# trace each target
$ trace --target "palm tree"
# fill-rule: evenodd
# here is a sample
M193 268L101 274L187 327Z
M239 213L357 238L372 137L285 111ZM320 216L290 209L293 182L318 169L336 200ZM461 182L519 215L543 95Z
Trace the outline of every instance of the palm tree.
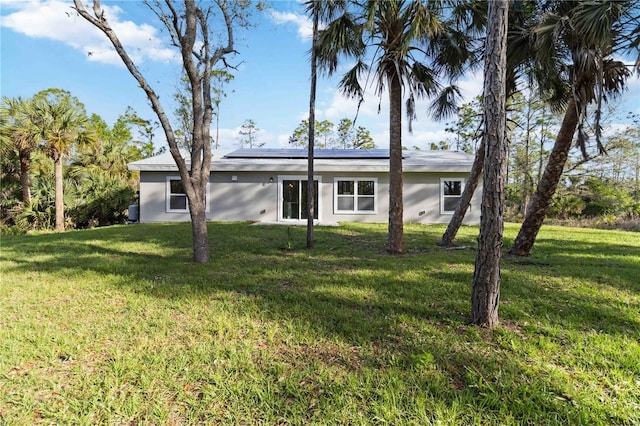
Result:
M623 91L626 80L631 74L623 62L612 59L613 55L631 47L629 34L638 28L638 6L631 1L611 2L586 2L558 1L551 4L551 8L531 33L535 48L533 73L542 89L553 95L552 100L566 104L565 114L547 165L536 190L527 208L527 213L514 244L508 253L520 256L529 256L532 248L560 179L577 129L577 142L586 157L585 143L587 138L583 128L587 115L587 106L591 103L596 103L596 114L595 133L598 150L603 151L599 136L600 129L599 120L601 103Z
M365 87L360 82L367 81L372 71L377 93L380 97L387 90L389 98L389 140L390 162L389 185L389 232L387 249L391 254L403 253L403 187L402 164L402 101L406 97L406 114L411 132L411 122L416 116L415 103L418 98L432 97L440 93L434 104L434 114L444 114L451 109L444 107L443 99L451 100L458 92L454 86L443 90L437 80L438 70L427 65L426 60L435 55L436 41L445 30L442 11L445 2L432 2L428 3L404 0L377 1L344 3L342 14L331 22L321 34L318 50L319 66L330 74L336 72L339 56L355 59L356 63L341 79L340 88L345 95L363 100Z
M317 48L319 33L320 10L321 4L320 0L311 0L306 3L306 11L312 15L312 27L311 68L310 103L309 102L308 159L307 196L307 232L306 245L307 249L313 248L314 242L314 219L315 215L314 190L314 159L315 137L315 109L316 97L317 75Z
M529 29L538 23L540 3L532 2L513 2L509 7L507 49L506 92L507 102L519 91L519 81L527 79L531 74L528 65L535 49L531 43ZM451 246L462 223L478 184L483 170L485 159L485 133L477 132L481 142L475 154L474 162L462 194L446 230L438 244L442 246ZM478 38L483 40L486 27L486 3L482 9L479 3L463 4L457 8L457 14L464 25L463 30L464 34L471 34ZM477 44L475 53L479 58L484 55L484 44ZM448 51L454 48L442 49ZM472 66L475 61L470 61Z
M95 139L87 130L88 120L84 111L84 107L66 91L46 91L35 95L34 106L38 118L36 124L38 128L40 137L44 142L43 150L54 160L55 188L55 230L64 231L64 203L63 180L63 159L69 155L75 143L86 143Z
M4 140L2 147L3 155L10 151L15 151L18 155L20 166L20 178L22 189L22 200L25 205L31 204L30 178L29 174L31 167L31 152L39 146L40 140L38 134L38 130L34 123L35 119L35 113L33 99L24 100L19 97L15 99L4 97L0 109L0 114L2 118L1 132Z

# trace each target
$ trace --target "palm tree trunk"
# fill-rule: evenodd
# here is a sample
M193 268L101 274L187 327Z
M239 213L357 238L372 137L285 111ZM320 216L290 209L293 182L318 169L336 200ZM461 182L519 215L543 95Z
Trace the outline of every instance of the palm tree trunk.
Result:
M470 174L465 183L465 187L462 194L459 202L449 223L449 224L438 245L448 247L452 245L470 204L471 200L476 189L483 169L485 156L485 137L483 136L481 143L476 153Z
M505 176L507 152L506 123L506 52L507 48L508 0L496 0L490 2L485 49L484 105L486 146L483 173L483 198L481 208L481 222L476 255L471 302L471 322L479 326L491 328L495 327L499 322L498 312L500 289L500 265L502 246L504 199Z
M64 220L64 204L63 181L62 156L58 153L54 158L55 186L55 231L64 231L65 227Z
M534 194L527 208L527 213L512 247L508 254L519 256L529 256L535 241L560 180L572 143L579 119L575 100L573 96L569 101L562 124L542 177Z
M22 200L25 205L31 205L30 179L29 173L30 171L30 157L29 153L24 153L20 152L19 156L20 166L20 179L22 187Z
M389 183L389 215L388 238L388 251L392 254L399 254L403 253L403 198L402 143L401 129L402 123L401 117L402 111L402 90L400 78L395 72L389 78L390 116L390 160Z
M311 81L309 110L308 159L307 204L308 210L306 244L307 249L313 248L314 244L314 219L315 215L314 194L315 190L314 183L314 157L315 135L315 109L316 95L317 73L317 66L316 51L319 35L318 31L319 17L319 0L314 0L313 9L313 37L311 51Z

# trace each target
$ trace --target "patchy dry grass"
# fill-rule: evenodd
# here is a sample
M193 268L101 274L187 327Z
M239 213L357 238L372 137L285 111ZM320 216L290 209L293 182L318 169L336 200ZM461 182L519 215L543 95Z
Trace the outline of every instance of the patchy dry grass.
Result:
M0 266L0 424L230 424L591 424L639 424L640 420L640 240L637 233L552 227L542 228L532 259L504 258L502 272L501 327L492 332L467 325L477 228L463 228L459 241L463 250L445 250L435 245L445 228L413 225L406 227L406 256L388 256L382 249L387 236L385 226L356 224L316 229L316 250L304 250L305 229L214 223L209 225L212 260L208 265L191 264L190 224L141 225L2 238ZM514 237L518 227L506 225L507 246Z

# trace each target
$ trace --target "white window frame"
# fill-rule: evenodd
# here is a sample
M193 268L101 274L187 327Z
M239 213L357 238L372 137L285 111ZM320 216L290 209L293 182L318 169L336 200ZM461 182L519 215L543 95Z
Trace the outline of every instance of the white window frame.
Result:
M284 180L289 180L308 181L308 176L304 175L278 175L278 215L277 220L280 222L295 222L306 223L308 219L285 219L283 216L283 200L284 196L282 186ZM314 206L316 211L317 211L318 217L314 222L322 222L322 175L314 175L314 182L318 182L318 206Z
M341 214L376 215L378 210L378 178L372 177L334 177L333 193L334 201L334 214ZM373 181L374 185L374 191L373 196L374 206L373 210L357 210L359 194L358 193L358 181ZM354 210L339 210L338 203L338 199L345 196L340 196L338 193L338 181L350 181L354 182L354 193L353 197L354 201ZM368 195L363 197L369 198L372 197Z
M171 209L170 201L173 193L171 193L171 181L180 181L182 177L178 176L166 176L166 181L165 185L166 189L166 196L165 211L168 213L189 213L189 202L185 192L184 194L186 201L186 209ZM210 209L209 202L210 182L208 181L206 186L205 203L205 212L209 213Z
M461 198L463 192L465 187L465 178L440 178L440 214L446 215L444 214L450 215L454 214L455 210L445 210L445 198L455 198L453 197ZM460 195L445 195L445 183L450 181L457 181L461 182L461 191Z

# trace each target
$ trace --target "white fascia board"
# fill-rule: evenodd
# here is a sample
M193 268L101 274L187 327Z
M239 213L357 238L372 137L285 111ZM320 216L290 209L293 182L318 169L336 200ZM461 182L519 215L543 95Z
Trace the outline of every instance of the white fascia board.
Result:
M211 170L216 172L306 172L308 164L307 159L216 159L211 162ZM319 159L314 162L314 172L375 172L384 173L389 171L389 160L385 159L357 160L350 159L336 160ZM473 162L447 159L446 161L426 161L419 159L405 159L403 166L403 172L454 172L469 173ZM159 171L174 172L178 169L172 158L168 159L151 158L127 164L129 170L148 171Z
M458 172L469 173L471 169L471 166L461 165L430 165L426 166L422 165L407 165L403 167L403 172L439 172L437 173L446 172Z
M129 163L127 166L128 170L135 171L168 171L177 172L178 168L176 164L143 164Z

